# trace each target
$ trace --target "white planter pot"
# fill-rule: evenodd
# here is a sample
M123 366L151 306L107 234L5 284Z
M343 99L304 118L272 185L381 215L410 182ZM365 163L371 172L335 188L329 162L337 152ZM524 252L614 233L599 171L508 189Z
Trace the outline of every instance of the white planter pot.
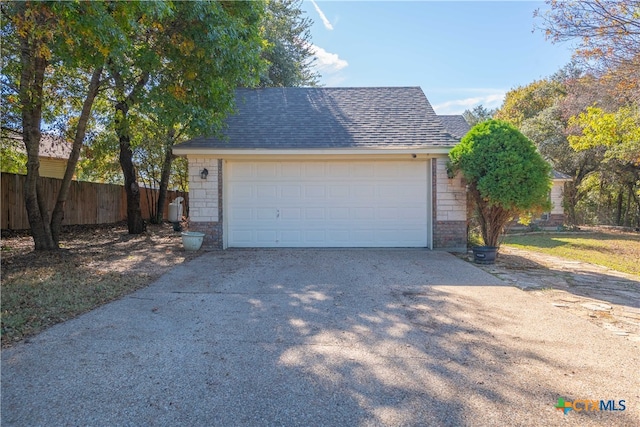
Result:
M185 250L191 251L195 251L199 250L203 242L203 237L204 239L205 234L201 232L192 232L186 231L188 232L182 232L182 239Z

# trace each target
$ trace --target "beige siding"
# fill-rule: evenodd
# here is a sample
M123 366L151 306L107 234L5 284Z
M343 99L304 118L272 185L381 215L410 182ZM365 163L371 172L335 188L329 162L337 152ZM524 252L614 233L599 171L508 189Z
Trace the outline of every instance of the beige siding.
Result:
M564 214L563 201L563 197L564 181L553 181L553 185L551 189L550 195L552 206L551 214Z
M63 159L43 158L42 156L40 159L40 167L39 172L41 177L63 179L66 168L67 161Z

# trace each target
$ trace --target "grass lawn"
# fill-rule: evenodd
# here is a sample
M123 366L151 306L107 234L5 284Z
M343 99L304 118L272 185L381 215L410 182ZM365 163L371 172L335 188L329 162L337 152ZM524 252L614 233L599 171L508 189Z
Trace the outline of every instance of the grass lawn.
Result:
M621 272L640 275L640 236L636 233L604 232L585 233L549 233L508 236L503 240L503 245L552 255L572 260L581 261L601 265Z

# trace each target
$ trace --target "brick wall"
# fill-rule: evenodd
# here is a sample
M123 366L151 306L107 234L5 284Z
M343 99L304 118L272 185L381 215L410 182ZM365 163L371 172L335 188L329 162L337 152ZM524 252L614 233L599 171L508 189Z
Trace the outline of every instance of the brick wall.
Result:
M465 252L467 249L467 221L436 221L434 225L434 249L443 249L453 251L458 251Z
M210 249L219 249L223 248L222 205L222 161L218 159L206 158L188 157L189 167L189 186L190 193L189 202L189 231L197 231L205 233L203 247ZM202 179L200 174L205 167L209 172L206 180Z
M466 251L467 241L467 200L466 189L460 176L450 179L446 173L447 157L432 159L433 223L433 243L434 249L441 249L455 251Z

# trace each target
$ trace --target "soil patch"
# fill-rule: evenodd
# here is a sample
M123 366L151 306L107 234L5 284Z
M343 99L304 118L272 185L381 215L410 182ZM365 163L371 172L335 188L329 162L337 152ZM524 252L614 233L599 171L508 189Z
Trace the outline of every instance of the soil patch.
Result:
M28 233L3 232L1 249L2 297L2 347L6 346L39 332L45 328L78 315L147 285L174 266L194 258L203 253L183 250L180 232L174 231L172 224L149 225L146 231L139 235L129 235L125 223L105 226L74 226L65 228L60 244L62 249L55 251L34 251L33 241Z

